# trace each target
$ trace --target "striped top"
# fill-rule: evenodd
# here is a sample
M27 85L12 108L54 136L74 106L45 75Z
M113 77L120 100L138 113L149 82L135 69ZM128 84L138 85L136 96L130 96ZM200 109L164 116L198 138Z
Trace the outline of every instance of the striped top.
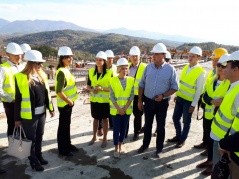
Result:
M112 101L113 105L116 101L115 95L113 90L110 85L110 100ZM122 79L119 78L119 79L124 90L125 90L126 86L126 78ZM133 101L134 97L134 88L132 88L131 93L129 100L132 101Z
M144 89L144 94L146 97L151 99L157 95L160 95L168 91L168 90L173 89L178 90L178 76L177 76L175 68L171 65L165 62L158 68L156 67L154 63L150 63L145 69L144 73L141 80L138 86Z

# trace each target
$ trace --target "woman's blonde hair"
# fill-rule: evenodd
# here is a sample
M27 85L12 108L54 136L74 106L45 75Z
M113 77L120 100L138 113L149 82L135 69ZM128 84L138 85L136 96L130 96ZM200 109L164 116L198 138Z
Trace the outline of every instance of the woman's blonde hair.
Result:
M37 73L38 75L39 81L42 83L46 82L45 81L44 75L42 71L41 70L39 71L35 71L35 69L33 67L36 62L28 61L24 69L23 69L22 73L27 75L29 81L29 85L33 84L34 86L35 84L35 83L32 77L32 74Z
M123 66L126 66L124 65L120 65L122 66L117 66L117 73L121 73L120 72ZM129 69L128 67L127 74L129 74Z

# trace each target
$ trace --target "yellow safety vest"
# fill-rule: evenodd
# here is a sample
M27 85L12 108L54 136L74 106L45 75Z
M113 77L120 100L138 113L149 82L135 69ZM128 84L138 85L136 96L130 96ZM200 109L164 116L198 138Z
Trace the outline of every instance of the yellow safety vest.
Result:
M12 71L11 65L7 62L4 63L0 65L4 70L5 79L3 83L3 91L7 93L7 94L11 96L12 99L15 99L15 86L14 75ZM7 102L7 100L2 97L1 99L3 102Z
M193 69L187 74L186 74L189 67L189 64L188 64L183 68L179 83L179 89L176 93L176 95L184 99L189 101L193 101L194 97L194 96L196 93L196 81L200 75L201 73L205 73L205 70L200 66Z
M210 135L213 139L217 139L218 141L224 137L228 131L232 123L234 117L235 117L232 113L232 107L237 94L238 94L239 88L239 84L232 89L228 92L226 94L213 120L211 127L211 131Z
M239 108L235 117L231 126L231 128L229 132L229 135L233 135L235 133L239 131ZM235 153L239 158L239 152L234 152Z
M135 79L131 77L126 77L126 87L124 90L123 88L120 81L118 77L113 77L111 80L110 84L112 89L114 92L116 100L116 102L120 108L123 108L127 103L130 97L133 86L134 88L134 83ZM113 115L119 114L117 109L115 107L111 100L110 103L110 114ZM133 102L131 102L130 106L127 108L126 113L128 115L130 115L132 113L133 107Z
M230 81L228 80L224 80L215 90L214 92L213 88L214 82L216 78L216 76L212 76L208 81L206 88L207 93L210 98L214 99L218 99L223 98L228 90L228 89L230 85ZM209 120L212 120L214 116L214 112L215 106L213 105L208 105L205 103L206 104L204 114L205 114L205 118Z
M30 97L29 83L27 75L20 72L15 75L18 87L20 92L22 96L21 107L20 115L22 119L32 120L32 113ZM49 86L47 78L48 77L44 74L43 73L45 87L47 90L49 102L49 106L48 107L50 111L53 111L53 105L51 99Z
M144 71L147 65L147 64L140 62L140 63L136 72L136 75L134 85L134 95L138 95L139 82L141 81ZM130 67L132 63L129 63L129 69Z
M69 69L62 67L58 69L56 73L55 85L55 89L57 86L57 82L58 84L57 77L58 73L61 71L63 72L65 77L66 83L66 85L62 92L68 97L66 98L68 98L74 102L78 97L77 90L75 83L75 77L70 73ZM64 100L63 101L57 93L57 103L58 107L63 107L67 105L68 103L67 104Z
M89 71L89 78L91 82L91 87L95 88L95 87L99 85L100 86L103 88L109 88L110 84L110 82L112 75L112 71L110 70L106 70L106 75L105 73L104 77L100 76L97 81L97 74L94 75L95 68L91 68ZM97 95L92 92L90 94L90 101L92 102L105 103L109 103L109 92L103 91L98 91Z

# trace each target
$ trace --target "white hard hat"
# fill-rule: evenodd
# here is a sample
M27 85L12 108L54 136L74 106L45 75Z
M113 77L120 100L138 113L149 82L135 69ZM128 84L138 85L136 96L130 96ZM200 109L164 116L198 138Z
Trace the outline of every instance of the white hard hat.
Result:
M166 57L167 59L171 59L171 55L169 51L166 52Z
M129 55L135 55L140 56L140 51L138 47L136 46L132 46L129 52Z
M227 61L239 61L239 50L234 52L233 52L229 57Z
M68 56L73 55L71 48L70 48L66 46L63 46L59 48L58 52L58 56Z
M218 61L218 63L220 63L226 65L227 62L230 55L231 54L225 54L223 55L222 55Z
M31 50L31 46L30 48L29 44L24 43L20 45L22 51L25 53L29 50Z
M193 46L189 52L190 53L195 54L201 56L202 56L202 49L200 47L196 46L194 46L194 48Z
M17 55L23 54L23 51L22 51L20 46L17 44L13 42L12 42L8 44L6 50L6 52L10 54Z
M107 58L114 58L115 57L113 51L111 50L106 50L105 52L107 56Z
M128 65L128 60L125 58L120 58L117 62L116 66L119 67L117 66Z
M151 51L153 53L167 53L167 49L165 45L162 43L157 43L153 48Z
M100 51L96 54L96 58L100 58L106 60L107 60L107 56L105 52L101 51Z
M28 61L37 62L44 62L47 60L43 60L42 57L42 53L40 51L34 50L29 50L25 53L24 60Z

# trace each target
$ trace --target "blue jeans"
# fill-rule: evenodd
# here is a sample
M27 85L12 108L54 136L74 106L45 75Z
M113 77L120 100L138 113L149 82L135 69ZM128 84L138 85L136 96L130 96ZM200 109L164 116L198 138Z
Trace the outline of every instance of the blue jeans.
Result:
M215 141L214 139L213 148L213 169L215 165L221 158L220 153L219 154L218 147L219 141Z
M117 114L116 116L112 115L113 129L113 133L114 145L118 145L119 141L120 142L122 143L125 137L126 130L126 126L127 126L129 121L130 115L121 115Z
M192 102L190 101L188 101L180 97L177 97L176 102L176 103L173 115L173 120L176 131L176 135L177 139L181 141L185 141L187 139L190 128L191 122L192 113L190 113L188 112ZM180 120L183 115L183 129L182 131L182 126Z
M145 124L144 133L143 146L144 148L148 148L149 145L151 140L152 132L152 126L154 118L155 114L156 115L157 127L156 149L159 151L162 151L165 137L165 122L167 114L168 104L169 106L168 99L165 99L159 102L157 102L149 98L145 97L145 103L144 107L145 117Z

